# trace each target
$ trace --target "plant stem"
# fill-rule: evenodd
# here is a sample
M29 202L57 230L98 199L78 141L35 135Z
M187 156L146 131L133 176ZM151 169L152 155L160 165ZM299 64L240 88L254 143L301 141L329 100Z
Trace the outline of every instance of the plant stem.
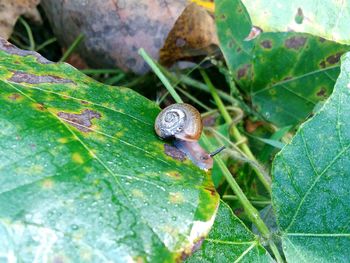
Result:
M270 205L271 203L271 201L269 200L255 200L249 199L249 200L252 204L261 206L266 205ZM227 200L235 201L239 200L237 196L233 195L223 195L222 199Z
M59 61L59 62L63 62L70 56L80 43L83 39L84 37L85 36L81 33L74 41L66 51L63 55Z
M263 221L260 216L258 212L245 195L238 184L233 177L223 161L217 154L214 159L217 163L230 186L245 210L250 220L255 224L257 228L261 233L264 238L270 240L270 233L268 228ZM181 103L183 102L181 98L164 75L159 69L155 63L142 48L139 51L139 53L145 60L155 73L162 82L177 103ZM213 146L203 132L201 139L204 144L209 151L213 151L215 150ZM280 257L278 250L273 249L276 247L272 240L269 244L279 263L284 261L279 261Z
M278 249L275 243L271 240L269 242L269 246L275 257L277 262L279 263L283 263L284 262L281 255L280 254Z
M212 95L220 112L224 119L226 123L230 125L232 123L232 119L221 99L218 94L214 86L210 80L207 74L203 70L199 70ZM231 125L231 129L234 139L235 137L236 142L239 142L244 141L239 146L248 158L257 163L258 163L255 157L252 153L249 147L245 141L243 140L245 139L240 133L238 129L235 125ZM271 183L270 179L265 177L260 171L260 170L255 167L252 167L261 182L268 191L270 194L271 192Z
M21 17L20 16L19 20L25 28L28 36L29 42L29 47L28 49L33 51L35 48L35 42L33 36L32 31L30 27L26 21Z
M184 102L182 100L170 83L169 81L164 75L161 71L153 61L151 57L147 54L143 48L142 47L139 51L139 53L151 68L161 81L167 89L172 96L176 102L180 103Z

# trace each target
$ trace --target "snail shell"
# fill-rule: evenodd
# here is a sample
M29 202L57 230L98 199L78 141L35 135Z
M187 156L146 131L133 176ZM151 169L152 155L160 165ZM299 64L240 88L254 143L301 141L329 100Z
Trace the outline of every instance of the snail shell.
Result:
M204 170L212 169L213 164L213 160L210 154L209 154L202 148L198 142L199 138L200 138L203 127L200 114L196 108L188 104L182 103L174 104L167 107L157 116L155 123L155 130L158 136L164 139L174 138L174 146L184 153L195 165Z
M192 106L188 104L182 103L179 103L168 106L157 116L155 123L155 130L159 137L165 139L174 137L174 138L187 141L197 141L200 137L203 127L200 114L197 109Z

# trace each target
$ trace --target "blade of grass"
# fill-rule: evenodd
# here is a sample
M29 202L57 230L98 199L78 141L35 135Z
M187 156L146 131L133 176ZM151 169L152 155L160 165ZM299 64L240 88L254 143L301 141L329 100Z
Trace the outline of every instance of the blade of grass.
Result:
M201 102L196 98L186 91L179 87L175 88L179 91L185 96L201 107L205 109L206 111L210 111L213 110Z
M63 62L71 55L81 42L85 36L81 33L74 41L66 51L63 55L59 61L59 62Z
M79 71L83 72L85 74L113 74L118 73L121 71L117 69L83 69Z
M109 85L114 85L125 77L125 73L121 72L116 75L107 79L106 79L105 83Z
M57 41L57 38L55 37L48 39L41 44L36 47L35 50L37 52L41 50L47 46Z
M20 23L24 26L27 33L29 42L29 46L28 49L32 51L36 50L35 49L35 42L33 36L32 31L28 23L21 17L19 19Z

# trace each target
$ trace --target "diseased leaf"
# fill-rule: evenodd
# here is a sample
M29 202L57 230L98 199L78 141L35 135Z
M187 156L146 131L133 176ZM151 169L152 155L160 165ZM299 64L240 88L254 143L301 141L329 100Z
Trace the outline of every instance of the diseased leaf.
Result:
M217 29L221 47L233 76L243 90L249 93L252 99L253 105L266 119L280 126L294 125L302 121L310 114L317 103L325 99L331 94L336 78L339 73L339 57L346 51L350 50L349 46L337 44L308 34L294 33L262 33L248 42L246 38L251 30L252 26L249 16L243 4L237 0L216 0Z
M1 39L0 44L0 197L0 262L4 257L23 262L43 261L58 262L102 262L106 261L121 262L173 262L183 254L191 251L194 244L208 232L211 226L218 203L218 198L209 175L193 165L189 160L177 160L165 154L166 144L155 135L153 125L159 109L154 103L128 89L106 86L94 81L67 64L56 64L48 61L36 53L20 50Z
M231 209L228 205L221 201L216 219L208 237L203 242L202 247L186 260L186 262L266 262L273 262L273 261L269 254L261 245L257 237L248 230L245 226L233 213Z
M273 193L272 198L279 226L282 232L283 248L288 262L348 262L350 253L350 152L350 124L349 120L350 102L350 53L346 53L342 59L341 73L336 83L333 93L322 109L310 120L301 126L291 143L284 148L276 157L274 161L273 172L274 178L272 187Z
M350 19L350 1L348 0L323 1L311 0L306 1L300 0L288 1L272 0L258 0L254 1L246 0L241 0L247 8L254 25L261 27L265 31L292 31L309 33L323 37L330 40L336 41L341 43L350 44L350 27L348 26Z

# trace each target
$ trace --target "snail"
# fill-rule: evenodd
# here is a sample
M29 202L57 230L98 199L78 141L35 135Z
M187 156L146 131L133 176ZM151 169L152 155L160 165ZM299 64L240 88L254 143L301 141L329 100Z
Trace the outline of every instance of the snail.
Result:
M213 164L213 156L223 150L224 146L212 153L208 153L202 148L198 142L202 132L203 126L200 114L197 109L190 105L185 103L177 103L169 106L162 110L157 117L155 123L155 130L158 136L163 139L173 139L174 146L185 154L195 165L204 170L212 169Z

